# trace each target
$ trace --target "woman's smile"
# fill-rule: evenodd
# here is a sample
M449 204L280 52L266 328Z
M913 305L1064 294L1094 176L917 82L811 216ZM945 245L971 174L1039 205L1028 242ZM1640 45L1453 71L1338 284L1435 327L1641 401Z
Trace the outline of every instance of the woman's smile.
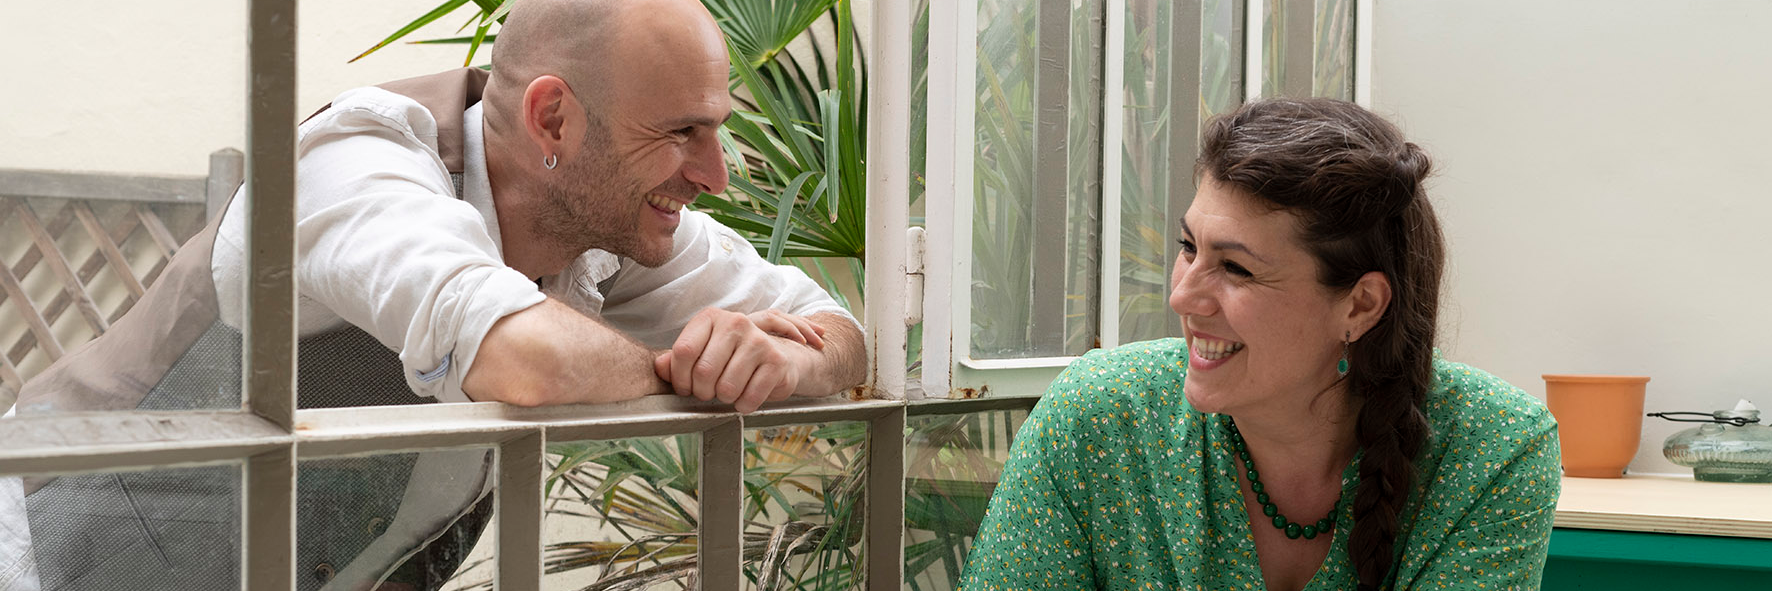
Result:
M1223 364L1245 348L1244 343L1219 338L1199 332L1191 332L1188 349L1191 357L1190 368L1202 371L1210 370Z

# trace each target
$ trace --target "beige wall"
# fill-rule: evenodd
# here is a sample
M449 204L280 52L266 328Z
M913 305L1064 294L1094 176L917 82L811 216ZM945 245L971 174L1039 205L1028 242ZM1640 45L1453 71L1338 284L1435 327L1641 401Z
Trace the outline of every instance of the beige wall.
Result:
M1451 240L1449 306L1443 341L1447 357L1472 362L1542 397L1544 372L1651 375L1647 411L1708 410L1728 407L1743 396L1772 409L1771 273L1772 207L1764 172L1772 163L1772 119L1764 108L1772 92L1772 3L1753 0L1671 2L1417 0L1375 3L1373 106L1394 117L1437 158L1439 176L1431 185ZM1688 473L1661 457L1661 442L1682 426L1648 418L1633 471Z
M0 167L93 170L140 173L205 174L210 150L244 146L246 2L216 0L137 3L72 0L65 2L29 2L8 6L8 22L24 25L9 30L14 47L29 48L13 65L13 83L0 99ZM382 1L306 0L299 3L298 108L305 115L344 89L459 66L466 52L462 46L391 46L353 65L345 62L401 26L439 4L439 0L386 0ZM466 10L422 31L417 38L447 37L469 16ZM484 64L484 52L475 61Z

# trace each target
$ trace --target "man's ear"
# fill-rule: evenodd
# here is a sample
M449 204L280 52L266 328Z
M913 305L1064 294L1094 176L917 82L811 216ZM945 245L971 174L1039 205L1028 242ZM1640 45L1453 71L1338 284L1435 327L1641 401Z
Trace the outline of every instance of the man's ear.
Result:
M1356 283L1348 293L1345 300L1347 312L1345 332L1357 341L1381 319L1391 302L1393 293L1391 284L1387 276L1377 271L1371 271L1364 274Z
M526 88L522 98L521 109L522 124L526 134L544 156L557 155L567 140L573 115L580 113L575 95L565 81L557 76L543 75L534 79Z

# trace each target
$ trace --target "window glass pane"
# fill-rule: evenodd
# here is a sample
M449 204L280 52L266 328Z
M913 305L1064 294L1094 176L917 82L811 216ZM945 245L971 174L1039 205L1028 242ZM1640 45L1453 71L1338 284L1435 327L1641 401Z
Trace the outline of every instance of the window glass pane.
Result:
M1285 96L1288 65L1286 51L1289 45L1287 37L1286 16L1296 6L1314 0L1267 0L1262 6L1261 23L1250 23L1259 26L1262 44L1261 89L1263 97Z
M418 589L434 589L452 577L482 536L489 538L494 502L492 494L494 453L486 447L305 460L298 463L296 504L297 520L296 590L315 591L329 584L336 588L365 588L385 576L386 582L406 584Z
M973 248L971 355L976 358L1008 358L1080 354L1095 344L1098 301L1100 186L1100 109L1102 8L1100 0L1046 3L1023 0L982 0L979 9Z
M1316 96L1353 100L1353 70L1354 0L1270 0L1264 4L1264 21L1261 25L1263 48L1263 96Z
M907 586L914 589L954 589L966 564L967 556L1009 451L1011 440L1029 413L1023 410L907 417L905 527L905 569Z
M1242 4L1233 0L1208 0L1202 4L1197 29L1190 17L1177 16L1175 3L1153 0L1128 0L1126 21L1128 25L1125 72L1124 168L1122 174L1121 267L1119 313L1121 343L1181 335L1178 316L1168 307L1169 275L1178 252L1179 220L1190 204L1194 190L1192 168L1197 148L1196 140L1175 141L1173 125L1186 125L1189 121L1171 118L1170 112L1195 109L1193 95L1198 93L1197 124L1242 103ZM1191 55L1176 53L1194 42L1199 44L1198 78L1184 68L1194 68Z
M241 472L238 463L212 466L40 477L0 477L0 588L81 589L99 591L139 590L144 581L153 581L157 588L222 591L240 588ZM19 560L28 555L35 558L35 573L19 570Z
M236 330L215 322L212 282L238 289L238 277L211 278L206 257L210 241L196 238L209 216L209 207L227 201L239 183L245 142L246 80L246 3L191 0L152 5L76 0L8 6L11 22L34 24L11 31L11 40L48 57L17 62L11 79L30 82L10 85L0 115L0 223L0 413L10 408L22 392L19 414L146 408L162 410L235 408L240 405L240 341ZM146 291L158 284L189 285L193 299ZM210 306L180 306L172 300L206 299ZM158 318L124 314L133 309L154 311ZM81 346L107 334L97 347ZM202 34L168 34L196 29Z
M683 590L692 588L696 554L699 501L700 434L550 444L548 462L547 499L544 509L545 589L565 591L626 581L625 589ZM464 581L490 581L493 571L487 567L479 577L464 577Z
M698 490L700 465L699 434L668 437L562 443L551 446L546 519L546 589L571 590L619 583L633 589L692 589L695 574L696 534L701 494ZM745 526L743 553L747 588L857 589L861 588L863 561L861 500L865 471L866 422L840 422L748 430L745 437ZM467 590L491 579L491 569L478 566L455 587Z
M1351 101L1354 97L1353 56L1355 9L1355 0L1316 0L1314 44L1313 95Z
M858 590L864 588L865 572L863 499L866 470L865 444L868 426L865 422L848 421L814 425L802 425L746 430L744 563L747 589L787 589Z
M1066 181L1065 265L1063 339L1058 350L1047 349L1040 334L1035 335L1036 351L1042 354L1079 355L1098 346L1101 251L1102 91L1104 81L1105 3L1101 0L1072 0L1069 55L1071 65L1068 91L1070 95L1065 142L1067 146ZM1036 302L1040 300L1039 281L1040 269L1059 264L1053 260L1034 260L1036 280Z
M1244 87L1244 3L1240 0L1206 0L1202 6L1202 14L1201 83L1202 109L1200 121L1205 121L1218 114L1228 111L1243 103Z
M1176 177L1174 167L1192 168L1193 145L1171 146L1169 118L1175 92L1194 92L1191 88L1176 87L1187 82L1172 75L1174 45L1174 3L1160 0L1131 0L1126 4L1127 42L1124 74L1125 94L1121 210L1120 245L1121 268L1119 314L1121 343L1179 335L1179 318L1168 308L1169 274L1176 249L1176 221L1182 213L1171 208L1173 193L1192 194L1192 184L1170 187Z

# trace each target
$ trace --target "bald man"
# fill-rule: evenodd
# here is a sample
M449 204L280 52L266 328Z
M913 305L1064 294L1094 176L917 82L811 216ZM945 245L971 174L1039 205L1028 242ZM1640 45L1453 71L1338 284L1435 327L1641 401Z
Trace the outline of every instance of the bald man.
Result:
M692 223L721 234L721 247L754 259L754 252L705 217L691 217L682 210L700 194L724 192L728 175L715 131L731 115L726 47L717 27L698 1L580 2L525 0L501 29L483 105L487 169L499 219L520 220L504 228L505 263L531 277L554 275L585 251L600 250L624 257L638 267L662 268L682 256L681 223ZM823 294L805 293L818 304L795 311L767 305L705 306L658 328L680 333L669 353L654 356L564 305L545 303L507 316L489 331L478 362L462 383L467 395L522 404L584 402L583 385L593 381L581 359L586 354L607 356L595 373L619 366L630 379L592 395L617 400L660 390L640 377L652 368L679 394L733 403L743 413L792 394L824 395L860 382L864 367L858 324ZM742 273L704 282L699 288L729 290ZM560 325L582 324L579 342L559 340ZM806 279L797 272L778 270L784 283ZM580 23L601 23L592 34L584 35Z
M865 367L859 323L797 268L767 264L741 236L686 206L700 194L725 191L727 174L716 131L731 114L726 46L713 19L696 0L520 0L499 32L491 74L471 68L345 92L300 126L297 150L299 402L303 408L480 401L529 406L623 401L658 392L721 401L744 413L792 395L825 396L861 382ZM208 588L237 585L239 474L227 466L0 482L0 589ZM246 236L244 200L237 198L217 221L189 241L142 300L104 336L65 357L23 387L16 410L22 415L91 410L238 408ZM491 454L483 449L302 461L298 481L298 589L435 589L454 572L490 516Z

